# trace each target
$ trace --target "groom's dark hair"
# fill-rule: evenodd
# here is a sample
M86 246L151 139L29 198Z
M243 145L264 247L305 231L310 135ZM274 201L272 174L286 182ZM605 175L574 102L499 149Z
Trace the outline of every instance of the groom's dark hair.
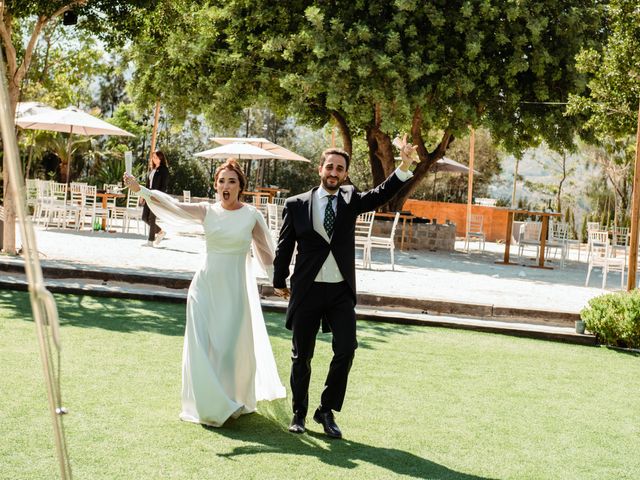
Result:
M346 166L346 170L350 169L349 168L350 162L350 157L348 153L344 150L339 148L330 148L323 151L320 158L319 166L325 165L324 164L327 156L331 154L336 154L342 156L345 160Z

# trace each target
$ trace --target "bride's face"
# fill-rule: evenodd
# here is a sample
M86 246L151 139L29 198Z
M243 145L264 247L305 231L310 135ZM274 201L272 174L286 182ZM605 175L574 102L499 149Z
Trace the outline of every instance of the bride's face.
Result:
M220 199L224 203L235 203L238 199L240 192L240 183L237 174L233 170L225 169L219 173L216 183L216 190Z

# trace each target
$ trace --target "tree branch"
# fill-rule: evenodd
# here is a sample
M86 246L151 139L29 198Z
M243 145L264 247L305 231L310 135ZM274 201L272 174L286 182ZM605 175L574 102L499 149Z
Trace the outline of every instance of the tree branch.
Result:
M6 12L6 8L4 2L2 2L2 20L0 23L0 36L5 47L5 50L8 72L15 72L17 68L16 55L16 51L11 39L13 18Z
M344 149L351 157L352 153L352 138L350 130L346 120L344 116L339 112L333 109L330 113L332 117L337 123L339 127L341 134L343 142Z
M29 68L34 51L41 32L45 25L55 18L62 15L76 6L81 6L86 4L88 0L75 0L61 7L49 16L39 16L37 20L26 48L23 60L20 66L17 68L17 61L14 65L13 74L13 80L16 85L20 85Z

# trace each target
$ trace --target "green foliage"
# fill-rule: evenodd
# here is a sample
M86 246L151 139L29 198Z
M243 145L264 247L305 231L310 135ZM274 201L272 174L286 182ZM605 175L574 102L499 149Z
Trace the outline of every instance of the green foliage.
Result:
M590 300L587 307L580 312L581 317L585 322L586 328L597 335L599 341L609 345L634 348L640 348L640 290L634 290L630 292L619 292L606 294Z
M457 135L467 131L469 124L486 126L497 141L513 151L546 139L552 147L571 144L576 119L563 116L563 108L539 102L564 102L571 91L581 92L586 80L574 69L574 56L584 45L598 51L602 28L601 3L594 0L511 2L390 2L386 0L321 2L311 1L265 4L261 1L232 0L212 5L183 2L163 3L147 18L131 50L136 66L134 96L139 105L150 105L157 97L178 118L190 113L203 113L213 126L237 125L243 108L263 99L276 112L292 112L309 125L322 126L333 112L340 112L354 132L363 132L371 123L374 106L379 106L383 132L406 131L414 113L420 108L422 132L447 129Z
M192 197L211 197L211 193L212 177L208 169L203 166L203 160L184 153L178 149L163 150L169 160L169 165L170 175L168 187L168 193L176 195L182 196L184 190L190 190Z
M87 108L94 105L93 98L93 83L107 72L107 60L102 46L99 45L95 38L82 32L62 26L61 22L51 22L45 29L36 49L21 92L21 101L35 100L57 108L63 108L73 105ZM25 37L29 32L30 22L24 22L20 23L25 32Z
M637 127L638 99L640 95L640 11L637 0L612 0L603 4L608 18L607 26L608 38L602 52L585 45L577 59L577 67L580 72L590 75L591 79L588 83L588 91L583 95L577 94L571 95L569 105L567 110L569 114L584 118L583 133L588 137L602 140L611 137L619 138L634 134Z
M348 438L342 441L330 441L315 422L308 421L308 434L293 435L286 431L291 412L290 398L258 404L258 412L230 421L221 429L180 422L180 369L185 317L185 304L94 297L55 295L61 320L62 358L62 399L72 412L65 417L65 432L75 478L121 480L161 478L180 480L215 478L226 479L384 480L419 479L479 480L484 479L634 479L639 471L637 424L629 416L640 410L638 356L604 349L461 330L358 321L358 353L352 369L347 401L337 420ZM0 290L0 359L3 393L0 397L0 454L3 478L14 480L50 480L56 477L58 467L28 293ZM265 321L280 377L285 383L290 369L291 333L285 329L282 314L265 312ZM319 334L313 364L316 371L310 386L310 401L319 399L332 354L330 336ZM429 415L414 415L399 428L393 427L410 413L423 409L429 404ZM428 365L430 373L416 374L416 365ZM371 415L372 404L384 406Z

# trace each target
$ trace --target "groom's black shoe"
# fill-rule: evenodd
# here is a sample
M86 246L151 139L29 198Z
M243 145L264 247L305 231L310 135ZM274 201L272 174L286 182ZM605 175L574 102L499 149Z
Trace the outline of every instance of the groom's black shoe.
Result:
M341 431L335 422L333 412L330 410L324 412L317 409L314 414L313 418L315 421L323 426L325 434L332 438L341 439L342 435Z
M294 413L292 420L288 429L288 431L292 433L301 434L305 432L305 416L298 413Z

